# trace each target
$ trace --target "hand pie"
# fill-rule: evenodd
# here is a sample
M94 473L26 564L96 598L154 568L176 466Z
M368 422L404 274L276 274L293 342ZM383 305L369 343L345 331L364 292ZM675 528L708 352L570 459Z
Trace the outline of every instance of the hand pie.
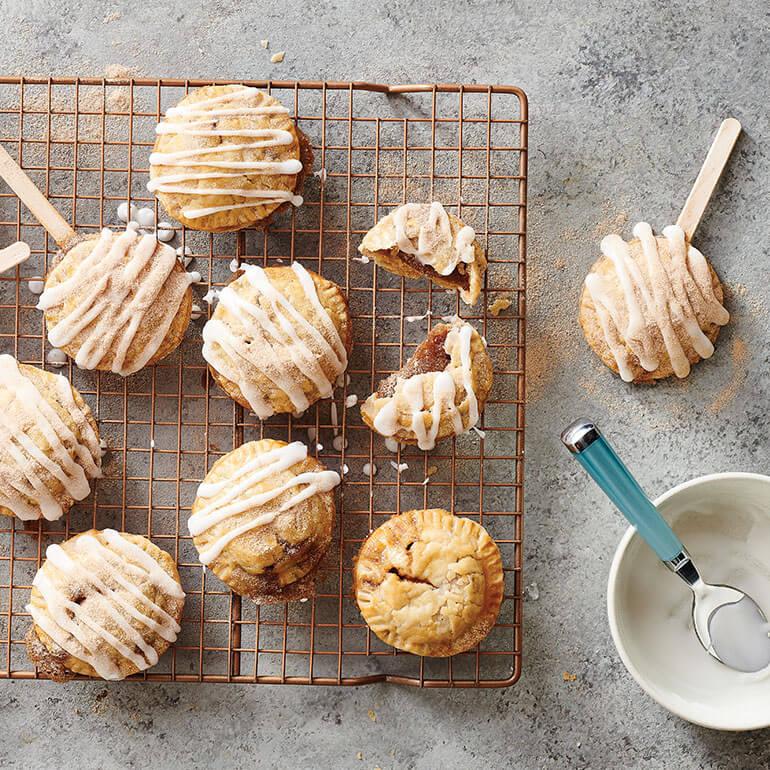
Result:
M49 273L37 307L44 311L49 342L65 351L83 369L108 371L127 376L164 358L181 343L190 320L192 307L191 277L178 260L174 249L159 242L151 235L141 235L131 229L118 233L105 229L98 235L79 239L58 255L56 265Z
M434 202L429 204L407 203L384 217L365 236L358 250L362 254L394 274L414 278L426 277L443 288L458 290L463 301L469 305L474 305L479 297L487 264L483 249L475 238L474 230L446 211L440 202Z
M45 519L50 521L58 519L78 500L84 499L90 492L90 480L101 475L101 451L97 425L90 410L78 392L65 378L25 364L19 364L11 355L0 355L0 509L0 514L27 520Z
M626 243L619 235L608 235L601 242L602 257L594 263L585 281L581 297L579 319L588 344L607 366L627 382L647 382L675 375L681 379L688 375L692 364L712 355L720 327L729 322L729 314L722 305L723 291L718 276L703 255L686 241L683 230L675 225L664 228L663 236L655 236L647 223L641 222L634 227L635 240Z
M494 626L503 599L504 577L499 549L484 528L470 519L456 517L442 509L410 511L393 517L375 530L363 543L354 566L354 591L359 608L368 626L384 642L399 649L422 656L445 657L467 651L477 645Z
M482 338L470 324L457 320L450 324L440 324L431 329L426 340L419 345L404 367L381 382L377 390L362 404L361 411L364 422L376 432L385 437L393 437L400 442L417 445L422 450L432 449L438 440L467 431L477 424L492 385L493 367Z
M168 213L189 228L211 232L233 231L252 226L264 227L277 212L291 205L300 206L303 201L300 193L305 175L313 166L313 154L309 142L277 99L257 89L240 85L214 85L201 88L185 96L177 106L169 109L156 130L157 138L150 160L150 179L148 189L155 193Z
M267 439L247 443L219 459L212 467L199 488L188 526L201 561L237 593L264 604L304 598L313 595L316 569L331 541L335 510L333 489L340 483L339 475L307 456L307 447L301 442L290 443Z
M30 603L26 607L34 623L26 638L28 655L43 674L57 681L63 681L77 674L111 680L119 680L152 667L177 636L185 598L173 558L144 537L107 529L89 531L47 548L46 560L33 580Z
M296 262L290 267L262 267L242 264L243 273L220 292L218 306L203 330L203 353L215 379L230 397L263 419L277 413L301 413L318 400L332 395L335 382L347 366L347 357L352 345L351 326L346 298L337 285L306 269Z

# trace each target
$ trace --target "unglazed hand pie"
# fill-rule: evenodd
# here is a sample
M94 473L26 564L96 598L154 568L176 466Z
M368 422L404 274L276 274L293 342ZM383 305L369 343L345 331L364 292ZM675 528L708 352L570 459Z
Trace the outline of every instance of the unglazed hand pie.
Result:
M354 566L354 591L359 608L367 624L378 637L393 647L423 656L444 657L467 651L479 643L494 626L503 598L504 578L499 550L484 528L472 520L456 517L442 509L412 511L394 516L374 531L363 543Z
M200 485L189 522L189 528L201 562L208 567L237 593L265 604L308 597L314 593L315 571L331 541L335 510L333 490L340 482L339 475L308 456L306 446L300 442L290 443L267 439L245 444L219 459Z
M126 376L161 360L179 345L190 321L192 305L191 277L178 260L174 249L159 242L151 235L140 235L132 229L117 233L104 228L100 235L79 239L58 255L56 265L48 274L37 308L44 310L49 342L66 352L83 369L109 371Z
M493 367L482 338L470 324L457 320L450 324L441 324L432 328L426 340L418 346L413 355L402 369L381 382L377 390L362 404L361 411L365 423L382 436L395 438L400 442L418 445L420 449L428 450L434 447L437 440L462 433L476 425L492 385Z
M19 364L11 355L0 355L0 489L0 514L18 517L23 520L45 519L52 520L60 518L76 500L83 500L90 492L90 480L101 475L101 451L97 426L89 408L80 395L63 376L53 374L25 364Z
M300 194L305 173L312 168L313 156L309 142L277 99L257 89L240 85L206 86L189 94L175 107L170 109L156 130L158 136L150 160L150 182L147 189L156 194L167 211L187 227L212 232L231 231L253 226L265 226L276 212L290 205L300 206L303 200Z
M635 240L626 243L619 235L606 236L601 243L602 256L593 266L585 281L580 303L580 322L589 345L609 368L628 382L652 381L673 375L683 379L689 374L691 365L712 355L720 327L729 322L729 314L722 305L723 291L717 275L703 255L686 241L683 229L675 225L664 228L663 236L655 236L647 223L641 222L634 227Z
M173 558L142 536L106 529L89 531L47 548L45 562L34 578L30 602L26 609L31 615L34 624L27 636L27 649L30 658L44 674L59 682L78 674L112 680L119 680L152 667L177 636L185 597Z
M351 326L346 298L338 286L294 262L290 267L262 267L242 264L243 273L220 292L218 306L203 330L203 353L215 379L230 397L263 419L277 413L301 413L317 400L332 396L335 381L345 370L352 343Z
M412 278L426 277L443 288L459 290L462 300L469 305L475 304L479 296L487 263L483 250L475 238L474 230L446 211L440 202L434 202L429 204L407 203L384 217L365 236L359 248L360 252L392 273Z

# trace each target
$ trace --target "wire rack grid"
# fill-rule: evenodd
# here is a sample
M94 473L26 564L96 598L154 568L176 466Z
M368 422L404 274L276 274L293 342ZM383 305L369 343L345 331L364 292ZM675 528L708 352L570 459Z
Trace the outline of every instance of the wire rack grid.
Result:
M0 245L24 239L33 251L28 262L0 277L0 352L68 376L95 411L106 447L104 474L88 497L58 522L0 521L0 678L38 678L22 644L31 620L23 608L47 545L92 527L111 527L148 536L177 560L187 598L179 640L155 667L135 680L333 684L359 684L382 681L430 687L506 686L515 683L521 672L522 517L523 499L527 110L525 93L515 87L449 84L394 86L367 83L268 81L248 83L271 92L288 107L315 150L314 174L305 181L305 205L283 215L269 230L214 235L177 228L174 244L187 252L202 280L195 288L202 317L192 323L182 346L165 360L128 378L47 364L48 342L29 279L44 276L57 247L7 187L0 188ZM199 564L186 524L198 484L215 459L246 441L266 437L305 441L324 464L340 471L335 538L320 571L314 600L262 607L235 595ZM61 213L80 232L120 225L115 211L121 202L154 207L159 222L166 217L145 187L156 122L190 89L211 81L0 78L0 139ZM263 423L230 400L211 380L201 355L201 329L209 309L202 298L206 290L229 281L233 258L271 266L295 260L340 284L349 298L355 343L346 379L333 399L317 404L300 417L278 416ZM366 535L395 512L439 506L481 522L500 545L506 574L506 591L498 623L476 650L447 659L427 659L394 651L371 634L359 614L351 590L352 559ZM364 425L350 395L364 400L381 378L399 369L436 319L456 314L473 322L485 336L495 367L495 383L479 430L439 444L431 453L404 446L394 454ZM407 201L439 200L473 226L488 255L489 267L482 299L473 309L427 282L405 280L356 259L359 239L385 212ZM488 309L497 297L511 299L511 307L498 314Z

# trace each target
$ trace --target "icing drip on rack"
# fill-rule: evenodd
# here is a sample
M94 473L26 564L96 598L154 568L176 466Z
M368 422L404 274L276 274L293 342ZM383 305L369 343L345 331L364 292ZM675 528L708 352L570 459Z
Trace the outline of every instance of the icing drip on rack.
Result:
M258 417L263 420L275 413L263 389L253 383L252 370L257 370L288 396L297 413L304 411L311 405L301 385L309 378L324 399L332 395L335 381L347 366L347 352L336 326L319 299L313 278L303 266L296 262L291 267L307 301L300 312L270 279L270 272L255 265L242 265L245 275L238 280L247 280L259 295L255 301L245 300L231 284L220 292L217 313L227 310L235 318L225 321L215 315L203 328L203 357L218 371L229 380L236 383Z
M681 378L689 375L690 365L683 339L703 358L710 358L715 348L701 328L707 324L725 325L729 320L729 314L714 294L711 273L707 261L699 251L686 242L683 230L675 225L665 227L662 238L654 235L649 224L640 221L633 229L633 234L640 241L641 259L634 259L629 244L617 235L606 236L601 243L602 253L612 261L615 275L609 278L592 272L586 277L585 285L594 303L604 338L616 362L622 379L629 382L635 379L631 364L635 356L643 370L651 372L660 366L662 353L668 356L675 374ZM662 258L661 247L665 243L668 259ZM622 296L616 291L619 285Z
M46 287L37 306L41 311L65 305L68 309L66 315L47 331L52 345L61 349L80 335L82 341L75 361L82 369L94 369L109 353L113 352L111 371L126 377L144 367L160 348L181 305L192 279L192 275L174 270L177 263L174 249L161 244L150 234L142 236L130 229L119 234L104 228L91 253L80 262L71 276L55 286ZM127 361L127 354L148 311L162 295L163 315L144 347L131 361Z
M208 565L221 554L224 548L238 536L262 526L268 525L282 513L289 511L316 494L330 491L340 483L339 473L329 470L305 472L294 475L282 482L258 492L248 493L254 486L270 480L275 481L277 476L307 458L307 447L301 442L294 442L257 456L242 466L236 474L221 482L203 483L198 488L197 497L212 500L191 516L188 523L190 533L195 537L222 522L266 505L288 492L292 493L278 506L262 512L233 527L201 551L199 557L202 564Z
M173 135L211 137L221 140L214 146L169 152L153 152L150 156L150 165L185 169L177 173L167 173L152 179L146 187L152 192L187 194L206 197L223 195L253 200L240 203L183 209L183 215L190 220L226 211L289 201L296 206L303 204L303 198L289 191L274 189L255 189L239 187L199 186L200 182L208 180L242 180L245 176L262 175L297 175L303 168L299 159L275 160L233 160L230 153L293 145L294 137L288 130L273 128L221 128L220 119L253 117L255 121L262 117L274 115L288 115L288 110L280 104L258 104L264 95L257 89L244 86L221 95L186 105L182 104L167 111L166 118L155 127L157 135ZM247 142L228 142L228 136L254 140ZM205 171L190 170L205 167Z
M60 483L65 493L74 500L83 500L90 492L89 480L100 476L101 451L98 437L83 411L75 402L69 382L62 376L55 376L56 398L75 426L75 431L69 427L32 381L25 376L12 356L0 354L0 400L3 405L0 432L0 503L22 520L33 520L42 517L50 521L60 518L63 513L61 502L50 492L49 485L55 479ZM45 452L32 438L38 432L44 441Z
M46 551L47 562L32 582L44 600L44 608L32 603L26 607L36 625L67 653L86 662L105 680L120 680L125 676L114 660L115 653L142 671L158 663L158 653L146 640L147 633L139 630L138 624L169 643L174 642L180 630L178 623L162 606L148 596L159 592L178 600L184 598L184 593L178 584L149 554L114 530L107 529L100 533L106 544L93 534L85 534L71 541L68 548L51 544ZM85 592L87 599L79 603L71 598Z
M420 263L432 267L440 276L448 276L456 270L458 263L472 263L475 258L474 244L475 232L470 226L462 226L453 241L449 217L442 204L437 201L430 204L422 204L408 203L395 210L391 215L394 228L396 244L401 252L414 256Z
M452 422L454 434L459 434L475 426L479 417L478 401L474 390L471 363L471 341L474 330L468 323L461 323L453 326L447 335L443 348L451 360L442 372L426 372L398 381L394 392L374 418L373 427L381 435L390 437L407 427L415 436L420 449L429 450L434 448L442 415L447 412ZM457 398L468 400L468 414L465 422L458 408ZM410 417L408 425L404 426L398 417L405 409Z

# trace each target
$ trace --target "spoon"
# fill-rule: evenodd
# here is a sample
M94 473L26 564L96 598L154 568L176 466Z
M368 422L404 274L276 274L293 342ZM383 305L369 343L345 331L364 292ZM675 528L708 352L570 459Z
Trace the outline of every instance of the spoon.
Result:
M764 613L753 599L741 590L730 586L706 583L701 577L687 550L593 422L581 418L565 429L561 436L562 441L597 484L623 514L666 566L683 580L693 593L692 617L696 634L703 648L719 662L741 672L755 672L770 666L770 626Z

